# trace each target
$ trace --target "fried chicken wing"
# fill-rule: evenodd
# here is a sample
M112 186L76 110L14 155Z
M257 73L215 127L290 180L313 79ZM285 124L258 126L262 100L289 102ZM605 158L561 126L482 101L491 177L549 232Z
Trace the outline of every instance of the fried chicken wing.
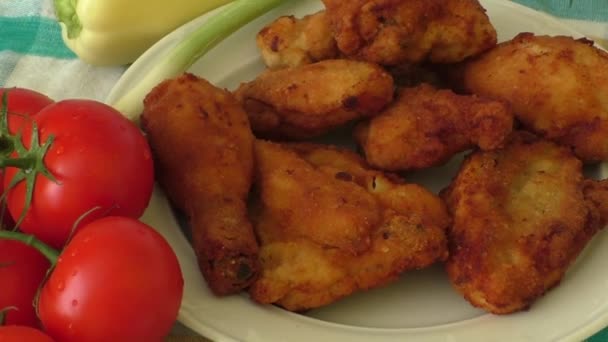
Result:
M504 102L484 99L476 96L458 96L449 90L440 90L426 84L415 87L401 89L395 101L379 115L357 126L354 133L355 138L362 149L369 164L380 169L392 171L420 169L443 164L455 154L477 146L483 150L491 150L502 146L513 127L513 114Z
M395 176L372 170L353 152L322 145L304 144L279 144L256 140L255 151L257 163L257 189L260 195L252 210L252 218L260 243L261 275L250 288L250 296L259 303L274 303L292 311L300 311L329 304L356 291L374 288L395 280L403 271L422 268L447 257L447 244L444 230L450 219L443 203L437 196L417 185L407 184Z
M351 57L385 65L411 64L426 61L434 63L455 63L493 47L496 43L496 32L483 8L477 0L323 0L327 10L338 47L342 53Z
M606 204L596 202L608 196L606 183L583 179L582 164L568 148L537 138L529 133L518 132L504 149L491 152L478 151L468 156L451 185L442 193L453 217L453 225L448 231L450 255L446 268L453 286L474 305L496 314L506 314L527 308L539 297L558 284L568 268L595 233L606 224Z
M253 131L260 137L303 139L320 135L352 120L376 114L380 111L393 99L393 79L387 72L378 66L370 63L347 60L326 60L317 63L291 68L265 72L252 81L241 85L235 93L248 113Z
M573 148L576 155L586 162L608 161L608 53L592 46L590 41L561 36L536 36L530 33L522 33L479 57L465 64L457 77L460 85L464 90L481 95L505 100L511 103L518 119L529 129L542 136Z
M178 78L165 81L152 90L145 98L142 124L152 148L157 168L158 179L172 203L189 217L193 245L202 273L212 291L218 296L238 292L249 285L254 279L259 267L258 260L258 246L252 226L247 216L246 202L253 176L253 137L246 114L232 95L191 74L186 74Z
M293 16L284 16L280 17L262 29L256 37L256 42L267 67L274 69L297 66L316 62L327 59L333 59L339 57L339 51L332 34L328 18L324 10L301 18L297 18Z

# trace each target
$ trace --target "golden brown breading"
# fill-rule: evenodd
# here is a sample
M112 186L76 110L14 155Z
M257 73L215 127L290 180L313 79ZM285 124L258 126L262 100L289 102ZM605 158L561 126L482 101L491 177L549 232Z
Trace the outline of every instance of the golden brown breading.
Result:
M537 138L529 133L518 132L504 149L491 152L475 152L467 157L454 181L443 194L454 221L448 233L451 254L446 267L452 284L474 305L497 314L506 314L527 308L533 301L558 284L569 266L597 231L602 228L607 219L603 215L583 190L584 182L581 163L568 148ZM608 193L600 194L599 187L586 193L606 197Z
M569 37L536 36L530 33L523 33L511 40L502 44L463 66L460 84L466 90L480 95L502 99L510 102L517 117L527 128L544 137L574 148L575 154L585 162L608 161L608 53L593 47L588 40L575 40Z
M284 16L280 17L262 29L256 37L256 42L265 63L270 68L275 69L313 63L321 60L337 58L339 54L335 40L332 35L328 17L325 11L321 11L299 19L292 16Z
M251 212L260 243L261 275L250 288L251 297L261 303L274 303L293 311L310 309L331 303L356 291L373 288L395 280L403 271L422 268L447 257L447 244L444 230L450 221L444 203L436 196L418 185L406 184L395 176L371 170L356 153L324 145L298 144L281 145L257 140L255 147L257 166L257 187L261 197Z
M265 72L252 81L241 85L236 94L248 113L254 133L262 137L302 139L317 136L352 120L376 114L384 108L393 98L393 78L384 70L378 66L370 63L347 60L326 60L320 62L287 69L283 69Z
M338 46L341 52L348 56L385 65L395 65L405 63L418 63L424 61L435 63L455 63L493 47L496 43L496 32L483 8L477 0L323 0L327 10Z
M258 247L252 226L247 216L246 201L253 178L253 137L246 114L232 95L191 74L187 74L180 77L162 82L145 97L142 124L152 148L157 168L157 178L173 204L189 217L193 246L198 258L199 266L209 286L215 294L222 295L238 292L249 285L253 280L259 269L257 257Z
M357 126L354 133L355 138L361 147L369 164L380 169L392 171L427 168L445 163L455 154L477 146L483 150L490 150L501 147L512 130L513 124L513 115L508 106L503 102L484 99L476 96L459 96L448 90L440 90L426 84L411 88L405 88L400 90L396 100L381 114Z
M601 227L605 227L608 223L608 179L599 181L591 179L586 179L584 183L583 190L586 199L590 209L589 210L593 220L595 220L596 224Z

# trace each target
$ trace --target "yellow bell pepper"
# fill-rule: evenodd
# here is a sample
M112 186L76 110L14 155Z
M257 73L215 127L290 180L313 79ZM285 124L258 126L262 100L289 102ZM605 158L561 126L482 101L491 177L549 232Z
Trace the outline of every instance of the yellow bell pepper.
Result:
M176 28L202 14L231 1L231 0L82 0L54 0L56 15L62 27L63 40L70 49L85 62L95 65L121 65L131 63L147 49L164 36Z

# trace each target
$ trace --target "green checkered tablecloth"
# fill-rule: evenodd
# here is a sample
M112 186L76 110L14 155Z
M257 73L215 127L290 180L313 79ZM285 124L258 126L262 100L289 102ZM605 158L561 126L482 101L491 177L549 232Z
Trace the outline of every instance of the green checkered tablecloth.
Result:
M52 0L0 0L0 86L18 86L34 89L44 93L56 100L68 98L89 98L103 101L111 89L124 72L127 67L94 67L80 61L62 42L60 28L55 19ZM552 14L559 18L602 45L608 48L608 0L512 0L526 6ZM608 328L599 332L587 341L593 342L608 342ZM182 326L176 325L175 334L182 336L195 334ZM169 341L199 341L200 337L184 337L172 336Z

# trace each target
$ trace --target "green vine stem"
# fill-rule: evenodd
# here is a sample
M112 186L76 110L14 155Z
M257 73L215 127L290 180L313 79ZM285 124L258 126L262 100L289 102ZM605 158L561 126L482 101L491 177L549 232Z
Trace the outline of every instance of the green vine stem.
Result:
M54 140L54 135L49 135L45 141L41 144L39 136L39 129L35 122L31 123L31 130L30 145L27 149L22 141L21 131L14 135L9 131L8 114L8 90L3 93L2 100L0 107L0 170L9 167L14 167L19 169L10 182L1 199L4 202L7 191L12 188L20 182L25 182L25 200L24 207L20 215L16 220L15 227L19 227L27 212L30 206L36 181L37 175L40 174L52 181L57 182L55 178L47 168L44 163L44 158Z
M19 241L38 250L41 253L50 261L51 265L55 265L58 259L60 254L59 252L38 239L35 236L14 231L0 230L0 239L3 239Z

